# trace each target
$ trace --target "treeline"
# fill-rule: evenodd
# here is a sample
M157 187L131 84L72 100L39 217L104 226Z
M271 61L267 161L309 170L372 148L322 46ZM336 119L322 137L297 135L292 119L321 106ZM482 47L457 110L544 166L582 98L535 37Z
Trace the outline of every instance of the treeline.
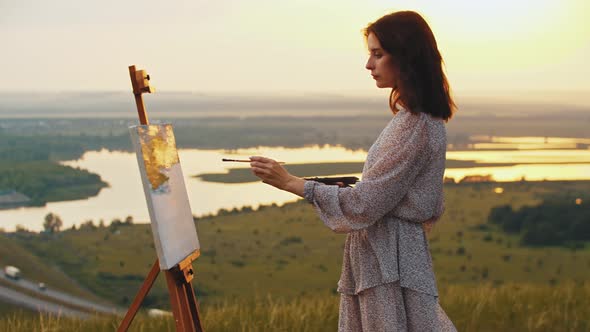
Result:
M129 135L111 136L88 136L84 135L76 136L47 135L39 136L34 136L10 134L0 134L0 161L6 162L10 161L14 162L35 161L53 161L79 159L85 151L92 150L99 150L106 148L113 150L129 150L131 146Z
M31 200L30 205L43 205L47 202L52 201L58 201L78 199L96 195L102 188L109 184L101 180L100 176L80 169L62 165L49 161L44 160L38 161L10 161L0 160L0 191L5 190L14 190L28 196Z
M98 150L108 147L112 148L116 147L123 148L130 142L123 143L122 137L112 136L88 136L82 135L77 137L56 135L32 136L28 135L4 134L0 133L0 191L17 191L27 196L32 200L27 204L35 206L41 206L48 202L81 199L96 195L100 189L109 185L101 179L99 175L83 170L59 164L58 160L79 159L86 150Z
M504 205L492 208L488 217L488 222L500 226L503 231L514 234L520 234L522 245L539 246L553 245L580 248L584 246L584 242L590 241L590 205L587 200L580 198L554 198L543 201L539 206L526 206L516 211L509 205Z
M385 110L381 116L297 116L267 116L152 119L153 123L161 122L172 123L178 148L208 149L234 149L264 146L301 147L313 145L339 145L354 150L361 149L368 150L381 131L391 119L391 113ZM128 127L138 123L133 119L5 119L0 130L0 160L66 160L79 158L85 151L101 149L131 151L132 147ZM469 136L461 133L448 133L447 143L459 146L467 145L470 141Z
M302 147L312 145L341 145L351 149L368 149L389 120L385 117L354 118L316 118L263 117L246 119L234 118L187 119L166 121L173 124L178 148L215 149L235 149L265 146ZM0 160L55 160L78 159L85 151L102 149L131 151L132 146L127 122L122 123L114 119L110 122L98 119L95 124L87 121L81 122L73 120L66 121L69 125L65 127L57 120L46 120L44 127L37 127L28 122L13 122L11 129L0 130ZM80 132L69 127L88 129L88 133Z

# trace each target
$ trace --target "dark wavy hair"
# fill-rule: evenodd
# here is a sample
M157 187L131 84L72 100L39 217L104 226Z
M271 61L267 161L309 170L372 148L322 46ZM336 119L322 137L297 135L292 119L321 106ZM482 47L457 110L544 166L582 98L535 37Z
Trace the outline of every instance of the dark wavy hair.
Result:
M405 107L414 112L424 112L443 119L447 122L453 116L456 106L450 93L450 88L443 68L444 62L440 53L433 33L425 20L418 13L411 11L399 11L384 16L367 26L364 31L365 39L372 33L378 39L383 49L391 55L394 67L397 71L397 86L393 87L390 96L390 107L393 113L397 113L396 104L400 103L402 107Z

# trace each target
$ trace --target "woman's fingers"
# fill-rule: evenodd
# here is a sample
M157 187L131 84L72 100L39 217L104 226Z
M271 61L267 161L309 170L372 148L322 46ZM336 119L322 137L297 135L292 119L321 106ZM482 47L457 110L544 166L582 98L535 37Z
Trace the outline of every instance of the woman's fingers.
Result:
M253 161L253 162L250 163L251 167L264 168L268 167L271 165L267 163Z
M289 179L290 175L285 168L276 161L272 159L259 156L253 156L249 158L251 160L250 164L251 170L253 174L261 179L263 183L271 185L276 187L280 189L284 188Z
M251 170L256 174L265 175L270 174L270 170L262 168L258 168L256 167Z
M274 167L274 160L266 158L260 157L251 157L250 167L263 168L270 168ZM256 159L251 159L254 158Z
M250 165L252 169L257 168L257 169L266 170L265 174L270 174L273 172L277 173L281 173L281 169L282 167L279 163L274 160L268 158L260 157L251 157L251 160Z
M264 167L251 167L251 169L254 174L255 175L259 177L270 177L272 174L272 170L269 169Z
M251 156L250 159L252 161L262 162L265 163L274 162L274 160L269 158L267 158L260 156Z

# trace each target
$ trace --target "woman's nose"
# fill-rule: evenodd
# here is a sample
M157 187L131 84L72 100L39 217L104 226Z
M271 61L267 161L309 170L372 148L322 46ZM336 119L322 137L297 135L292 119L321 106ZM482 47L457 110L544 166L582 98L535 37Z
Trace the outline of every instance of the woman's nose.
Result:
M365 67L367 70L371 70L373 67L371 60L369 60L371 59L367 60Z

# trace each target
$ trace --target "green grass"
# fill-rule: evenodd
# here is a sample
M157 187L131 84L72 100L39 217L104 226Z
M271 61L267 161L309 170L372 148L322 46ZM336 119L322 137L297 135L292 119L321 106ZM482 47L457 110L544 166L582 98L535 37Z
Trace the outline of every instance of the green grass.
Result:
M333 233L321 223L310 205L302 201L280 207L263 207L256 211L224 212L217 216L201 218L197 222L202 254L194 264L197 275L194 284L200 299L207 305L233 299L246 299L269 293L286 299L313 294L333 294L340 274L344 235ZM509 282L548 284L559 284L568 280L579 281L588 279L590 275L590 248L575 250L559 247L530 248L520 246L518 236L505 234L493 228L482 232L478 227L486 222L487 214L493 206L509 204L516 208L539 203L544 195L554 192L578 193L588 199L589 181L558 182L469 183L445 186L446 212L429 237L439 288L457 284L477 285L484 281L498 285ZM94 293L119 305L129 305L156 257L150 226L146 224L137 225L69 230L56 235L10 234L11 238L49 266L56 266ZM167 292L163 278L159 278L146 300L146 306L168 307ZM499 185L505 189L501 195L492 190ZM46 280L50 286L59 280Z
M453 284L462 283L477 283L483 281L491 281L497 284L510 281L519 282L557 283L563 280L586 280L590 275L590 248L575 250L559 247L545 247L537 248L520 246L518 235L509 235L495 228L486 231L478 230L479 226L485 223L491 207L504 204L509 204L516 209L525 205L535 205L541 202L544 195L568 192L589 200L590 186L588 181L579 181L567 182L540 182L475 184L470 186L457 185L455 190L447 191L454 186L447 186L446 204L447 208L441 224L436 226L430 237L430 246L433 256L436 274L440 282ZM497 186L505 188L503 194L495 194L492 189Z
M497 287L489 283L477 285L455 285L447 287L440 293L440 303L459 331L534 331L588 331L590 327L590 284L568 282L556 286L512 283ZM228 300L215 305L202 306L201 314L203 326L207 331L334 331L337 327L339 298L335 295L313 295L297 297L289 301L269 296L250 299ZM86 320L59 318L54 316L42 315L33 316L25 313L13 313L0 319L0 330L17 332L26 331L114 331L122 319L98 317ZM150 318L143 314L139 314L128 331L175 331L172 318Z
M32 319L38 314L27 309L15 306L14 304L6 302L0 301L0 321L6 318L11 317L22 317L21 319L27 318L28 319ZM1 325L3 323L0 323L0 327Z

